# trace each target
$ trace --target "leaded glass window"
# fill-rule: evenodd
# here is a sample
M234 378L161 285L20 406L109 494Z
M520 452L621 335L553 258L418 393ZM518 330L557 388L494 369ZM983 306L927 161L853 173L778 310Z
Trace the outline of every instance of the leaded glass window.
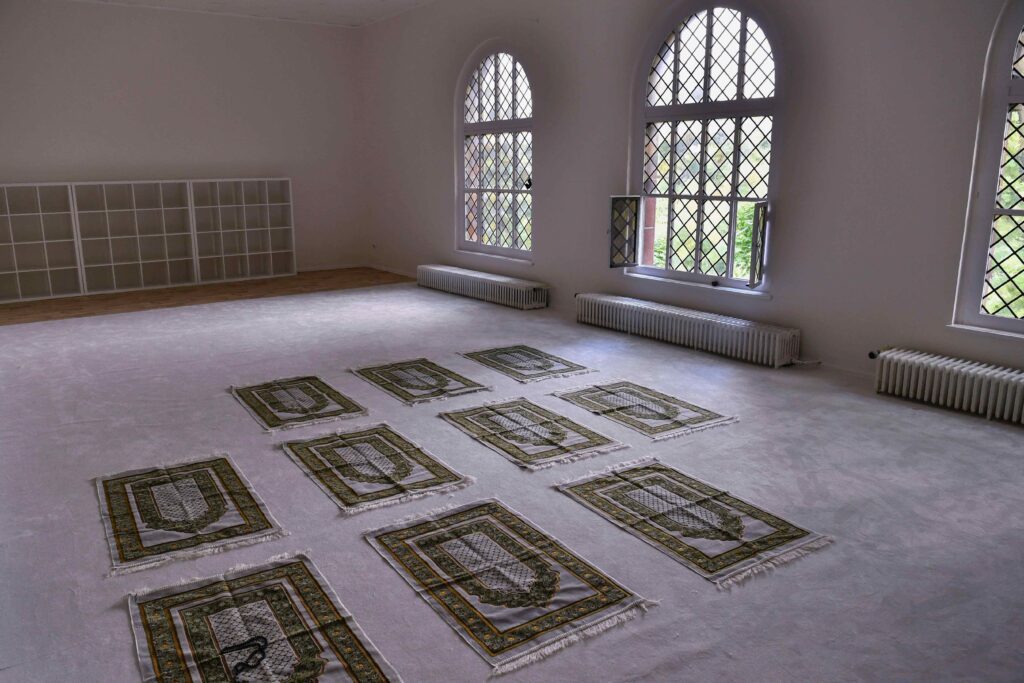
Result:
M768 200L772 153L775 65L772 48L762 28L746 13L728 8L714 8L691 15L666 37L654 58L646 85L643 164L644 227L641 231L640 265L691 274L699 279L748 281L752 264L759 256L751 251L755 206ZM759 276L749 280L760 283Z
M981 313L1014 319L1024 319L1024 104L1017 103L1009 106L1006 119L994 212L981 306ZM1019 77L1020 57L1015 54L1013 77ZM1017 50L1022 49L1019 38Z
M461 236L462 243L501 250L530 251L532 246L532 159L533 143L531 127L533 104L529 80L522 66L516 58L506 52L498 52L485 57L472 74L466 89L463 114L463 191L464 209Z

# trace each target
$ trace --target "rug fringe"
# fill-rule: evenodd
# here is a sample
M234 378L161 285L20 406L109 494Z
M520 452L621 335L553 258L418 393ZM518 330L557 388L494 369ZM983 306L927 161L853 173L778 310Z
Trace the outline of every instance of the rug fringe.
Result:
M490 677L500 676L513 672L550 656L580 641L597 635L646 614L649 609L659 603L641 598L639 602L611 615L596 623L577 631L570 632L561 638L530 652L517 656L510 660L494 666Z
M660 461L655 457L647 456L632 460L610 465L599 470L592 470L583 475L567 477L555 483L553 487L559 489L585 481L595 477L611 474L621 471L651 464Z
M834 543L834 538L823 536L814 540L770 558L730 576L723 580L715 583L718 589L726 591L757 576L774 571L778 567L788 564L807 556L818 550Z
M585 368L578 370L523 379L516 378L506 374L472 357L467 353L459 353L458 355L501 374L522 384L528 384L549 379L555 379L564 378L572 376L579 376L599 372L598 370L590 368Z
M138 600L152 593L200 582L206 582L214 578L219 578L232 574L260 568L266 565L298 559L310 561L309 555L310 551L307 549L298 551L289 551L274 555L259 562L238 564L216 574L188 577L154 588L143 586L129 593L127 598Z
M536 465L519 463L519 461L514 461L522 467L530 471L537 471L546 469L560 465L574 462L595 457L630 448L630 445L618 442L607 446L575 453L570 455L555 459Z
M414 513L392 521L385 525L378 527L364 529L359 534L367 539L375 535L385 529L401 526L411 525L416 522L425 521L468 504L452 503L446 505L438 507L419 513ZM474 503L481 503L486 501L482 500Z
M657 436L651 437L654 442L670 440L675 438L687 436L700 432L739 422L739 418L734 416L724 416L722 417L699 425L689 426L684 429Z
M181 554L172 554L149 561L118 566L113 568L105 577L114 578L150 569L177 560L192 559L221 553L238 548L280 539L291 535L289 531L278 528L263 534L225 542L221 544L203 547L195 550L181 551Z
M466 488L476 483L476 478L468 475L461 475L462 480L443 486L424 490L392 498L380 500L354 508L341 508L341 514L345 517L350 517L366 511L388 507L435 495L452 495L456 491Z

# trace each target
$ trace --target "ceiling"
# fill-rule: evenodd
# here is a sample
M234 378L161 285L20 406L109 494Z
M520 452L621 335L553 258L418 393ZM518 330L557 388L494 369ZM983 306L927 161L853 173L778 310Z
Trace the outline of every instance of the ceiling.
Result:
M107 4L199 12L352 27L366 25L430 3L435 0L83 0L89 2L99 2Z

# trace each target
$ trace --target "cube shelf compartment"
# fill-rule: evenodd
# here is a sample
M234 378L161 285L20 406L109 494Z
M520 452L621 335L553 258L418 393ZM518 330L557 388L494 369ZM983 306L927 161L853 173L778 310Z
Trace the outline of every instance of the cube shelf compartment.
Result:
M295 268L290 179L279 178L154 181L132 181L0 186L0 302L294 274Z
M70 184L13 185L0 185L0 302L5 302L81 294L82 285L79 269Z

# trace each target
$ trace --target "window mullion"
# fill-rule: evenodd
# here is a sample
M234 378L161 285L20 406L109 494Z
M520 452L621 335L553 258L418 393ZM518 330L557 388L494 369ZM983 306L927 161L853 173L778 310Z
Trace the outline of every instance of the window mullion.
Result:
M744 91L745 85L745 67L747 51L746 47L748 35L747 34L747 28L746 15L741 13L741 18L738 67L737 86L737 100L745 99L745 95Z
M518 219L518 180L519 158L519 135L511 132L512 144L511 170L510 177L511 203L511 218L512 240L513 248L521 249L521 245L519 240ZM513 110L513 115L515 112L515 101L514 92L515 70L513 67L513 98L512 102Z
M707 176L706 172L708 135L708 120L701 120L701 139L700 148L697 202L697 219L695 229L694 260L694 273L701 273L701 257L703 242L704 211L706 192L706 182Z
M670 148L669 159L670 163L669 174L667 218L665 261L665 268L671 270L672 256L674 250L675 232L676 228L673 209L673 199L676 189L677 176L676 172L678 139L678 122L670 122L671 129L670 136Z

